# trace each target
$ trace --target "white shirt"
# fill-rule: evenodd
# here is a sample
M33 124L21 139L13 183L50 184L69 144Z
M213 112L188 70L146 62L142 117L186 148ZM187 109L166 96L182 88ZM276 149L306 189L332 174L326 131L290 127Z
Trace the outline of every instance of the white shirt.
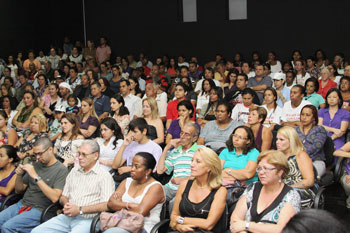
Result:
M146 83L145 80L140 77L141 78L138 78L139 87L141 91L145 91L145 87Z
M275 73L282 72L282 67L281 62L277 60L276 63L277 61L276 65L271 65L271 73Z
M115 136L112 136L109 141L107 145L104 145L105 139L101 138L97 138L96 140L98 144L100 147L100 154L99 159L107 161L113 161L121 146L123 142L123 140L118 138L116 146L113 143L115 139ZM102 168L103 168L107 171L109 171L113 168L111 166L103 165L105 164L100 164Z
M202 108L204 104L208 104L209 102L210 95L202 94L202 92L198 95L197 100L196 110L201 109L202 109Z
M245 107L243 103L238 103L233 109L231 118L235 121L242 122L243 124L247 124L248 123L249 109L248 107Z
M286 102L282 110L282 115L281 120L285 122L289 122L300 121L300 116L301 110L304 106L309 104L312 105L309 101L303 100L302 101L297 108L292 108L291 103L291 101Z
M202 79L198 81L196 85L194 92L195 90L195 92L202 91L202 84L205 79ZM220 81L216 80L217 79L212 79L217 87L221 87Z
M18 66L15 64L11 64L13 65L8 65L9 68L11 68L11 76L14 80L14 83L16 83L17 79L15 73L15 69L19 70L18 69Z
M130 93L128 96L122 98L124 98L125 105L128 109L130 114L130 119L133 119L134 115L138 116L139 118L142 114L142 103L141 98L138 97Z
M300 85L305 86L305 83L307 79L311 77L309 73L306 73L305 76L302 76L302 74L296 75L295 81L296 79L297 84L302 84Z
M271 124L275 123L279 125L281 122L282 112L282 108L277 105L278 106L274 109L268 110L266 103L265 105L260 106L265 108L267 112L267 116L265 120L263 125L268 128L272 125Z

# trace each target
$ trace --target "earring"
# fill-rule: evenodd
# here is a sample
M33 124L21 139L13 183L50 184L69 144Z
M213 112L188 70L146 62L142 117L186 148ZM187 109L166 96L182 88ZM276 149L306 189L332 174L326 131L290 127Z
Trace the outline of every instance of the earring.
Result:
M148 177L146 174L146 179L147 181Z

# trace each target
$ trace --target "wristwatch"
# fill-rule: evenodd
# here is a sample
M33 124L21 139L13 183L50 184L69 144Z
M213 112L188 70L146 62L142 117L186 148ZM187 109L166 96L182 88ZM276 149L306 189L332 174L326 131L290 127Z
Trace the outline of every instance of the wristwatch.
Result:
M34 178L35 183L36 183L42 179L39 175L38 177Z
M250 222L246 222L245 226L245 230L248 231L249 231Z
M79 215L82 215L83 214L82 207L81 205L79 208Z
M180 216L177 221L177 223L182 225L183 223L184 225L184 217L182 217Z

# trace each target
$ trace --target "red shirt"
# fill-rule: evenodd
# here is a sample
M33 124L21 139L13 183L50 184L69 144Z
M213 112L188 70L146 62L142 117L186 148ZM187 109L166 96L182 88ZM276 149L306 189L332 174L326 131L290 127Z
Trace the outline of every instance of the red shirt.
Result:
M169 102L167 106L167 108L166 119L170 119L174 120L178 119L178 112L177 107L178 103L179 103L177 99L174 100ZM192 102L192 104L194 109L193 118L192 116L191 120L195 121L195 117L196 113L195 107Z
M320 94L324 99L326 96L328 91L333 88L337 88L337 83L332 80L328 80L327 84L322 89L322 80L319 80L319 89L317 93L318 94Z

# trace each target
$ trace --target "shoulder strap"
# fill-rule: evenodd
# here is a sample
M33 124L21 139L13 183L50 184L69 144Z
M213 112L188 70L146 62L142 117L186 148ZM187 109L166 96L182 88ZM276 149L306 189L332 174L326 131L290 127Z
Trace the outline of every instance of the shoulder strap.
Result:
M189 179L187 183L184 191L183 194L188 193L189 193L189 191L193 183L193 180Z

